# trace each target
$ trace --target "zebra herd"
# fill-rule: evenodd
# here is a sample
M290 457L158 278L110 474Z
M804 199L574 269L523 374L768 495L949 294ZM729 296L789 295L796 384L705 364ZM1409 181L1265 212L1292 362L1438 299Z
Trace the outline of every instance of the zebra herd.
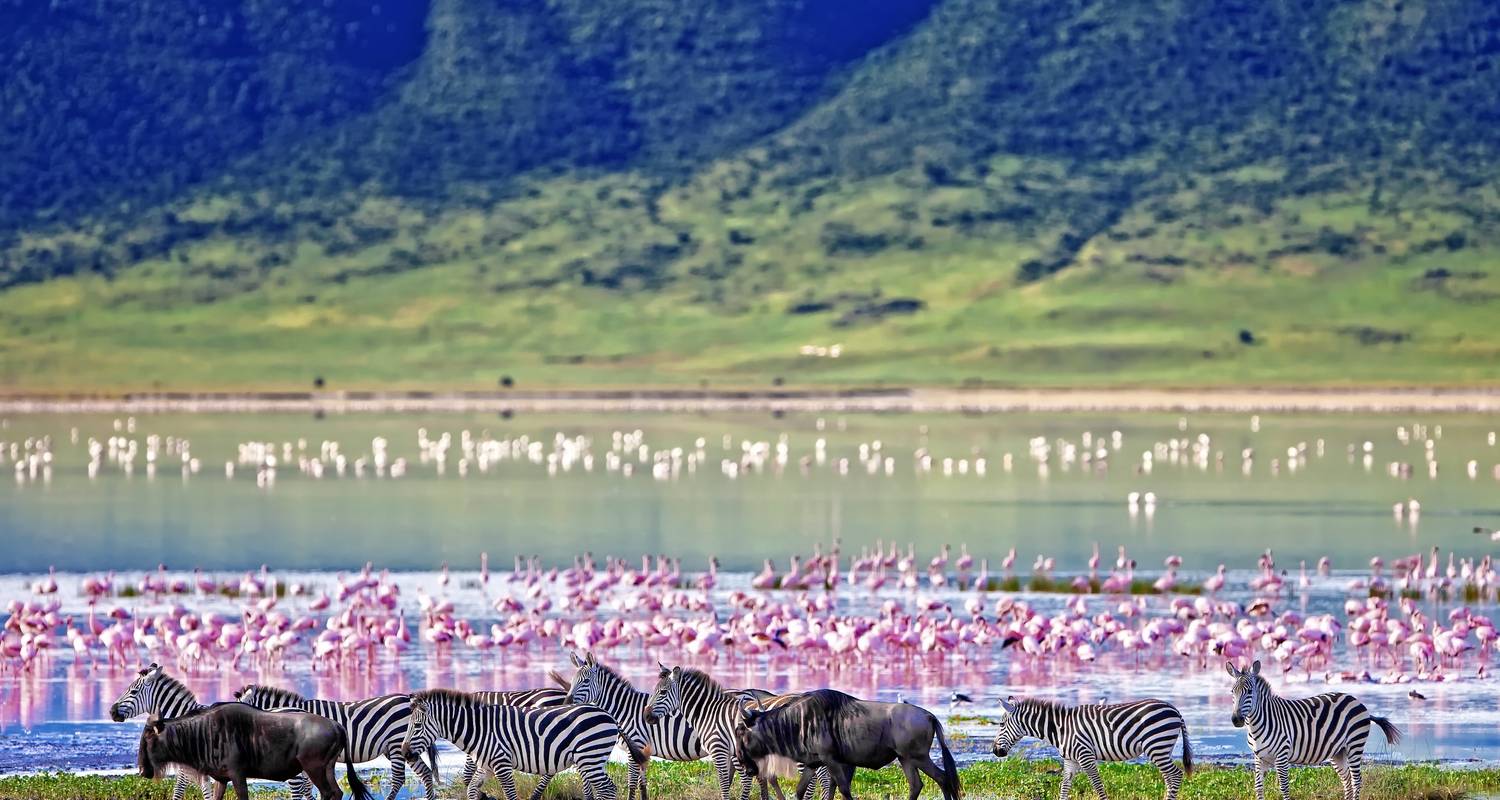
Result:
M251 684L234 693L237 701L265 712L302 711L330 719L347 731L347 757L355 763L388 757L393 775L387 800L393 800L405 783L407 765L422 781L428 797L435 797L438 778L435 743L443 738L468 755L461 781L469 800L479 800L482 772L497 777L508 800L516 800L515 771L542 777L530 800L539 800L552 775L572 767L581 775L586 800L617 800L617 789L604 768L618 741L629 754L627 800L649 800L646 778L651 757L682 761L711 760L722 800L730 800L736 771L743 772L738 798L748 800L752 781L759 781L762 800L769 800L768 787L785 800L775 777L801 772L796 798L808 797L813 780L828 800L835 791L851 800L850 780L855 767L877 768L899 760L909 782L910 800L919 798L922 772L936 780L946 800L958 800L961 788L941 725L930 713L906 703L873 703L829 690L779 695L756 689L727 689L699 670L662 666L653 689L643 692L590 654L571 656L575 675L548 674L560 688L470 693L440 688L346 702L310 700L287 689ZM1172 704L1156 699L1072 707L1012 696L1003 701L992 753L1003 759L1022 738L1036 738L1059 749L1064 767L1060 800L1068 800L1073 778L1082 771L1102 800L1107 796L1097 763L1145 757L1162 772L1166 800L1176 800L1193 761L1183 717ZM1293 764L1331 764L1339 774L1345 800L1360 799L1363 753L1373 723L1394 744L1402 734L1388 719L1374 716L1353 696L1336 692L1295 700L1276 696L1255 662L1246 670L1227 662L1235 703L1232 724L1247 728L1257 800L1264 800L1265 776L1274 770L1284 799L1290 800L1288 770ZM116 722L144 714L161 721L201 714L208 708L184 685L153 664L140 673L109 711ZM306 775L289 781L296 800L311 797ZM184 800L191 770L179 772L172 800ZM935 741L944 757L941 768L929 756ZM1172 758L1177 739L1182 741L1182 767ZM205 799L214 787L207 778L200 780Z

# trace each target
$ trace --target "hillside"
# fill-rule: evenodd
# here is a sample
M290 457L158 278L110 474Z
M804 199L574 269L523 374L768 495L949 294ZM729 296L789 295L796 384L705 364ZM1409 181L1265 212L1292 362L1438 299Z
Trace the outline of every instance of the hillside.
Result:
M874 5L838 0L554 0L497 5L464 0L369 5L77 0L46 5L0 0L1 109L0 158L0 389L299 388L320 377L333 386L491 386L503 374L527 385L979 382L1010 385L1475 384L1495 381L1500 303L1500 8L1481 0L1266 3L1243 0L901 0ZM838 359L800 352L840 344Z

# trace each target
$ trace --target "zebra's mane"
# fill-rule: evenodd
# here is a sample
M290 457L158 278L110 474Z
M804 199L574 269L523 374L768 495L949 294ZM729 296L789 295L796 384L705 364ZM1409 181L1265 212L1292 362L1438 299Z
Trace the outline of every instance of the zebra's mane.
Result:
M437 700L466 709L490 706L474 694L453 689L443 688L436 688L412 693L410 696L413 701L426 701Z
M622 684L626 687L640 694L644 694L626 679L613 669L601 662L596 661L591 665L605 683L609 683Z
M1023 698L1016 703L1018 711L1024 708L1028 710L1065 710L1070 707L1056 701L1043 699Z
M690 688L717 694L725 694L729 693L714 679L705 672L697 669L685 668L680 670L680 677L685 689Z
M306 697L292 690L284 688L259 684L250 684L245 689L252 689L257 693L261 695L268 701L274 703L299 702L307 702Z
M198 699L195 693L179 680L163 671L157 674L156 682L153 687L153 698L167 696L171 693L176 692L184 693L194 704L203 705Z

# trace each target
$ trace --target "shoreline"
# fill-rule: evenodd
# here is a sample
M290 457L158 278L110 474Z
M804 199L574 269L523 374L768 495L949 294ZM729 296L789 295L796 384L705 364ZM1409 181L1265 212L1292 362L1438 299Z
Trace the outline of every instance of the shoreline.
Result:
M1500 388L1317 388L1093 389L907 388L877 388L741 390L642 389L463 391L394 391L75 393L0 395L0 414L157 413L306 413L319 414L414 413L889 413L978 414L1041 412L1187 412L1412 413L1500 413Z

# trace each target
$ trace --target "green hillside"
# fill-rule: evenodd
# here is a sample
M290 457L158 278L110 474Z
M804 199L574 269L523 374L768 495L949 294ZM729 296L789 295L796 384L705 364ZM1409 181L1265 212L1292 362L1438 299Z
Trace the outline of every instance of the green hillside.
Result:
M320 376L332 387L490 387L503 374L525 385L842 383L1063 385L1492 384L1500 357L1500 8L1483 0L1372 0L1290 3L1243 0L906 0L872 5L841 0L564 0L272 6L211 0L0 2L2 63L0 161L0 390L304 387Z

